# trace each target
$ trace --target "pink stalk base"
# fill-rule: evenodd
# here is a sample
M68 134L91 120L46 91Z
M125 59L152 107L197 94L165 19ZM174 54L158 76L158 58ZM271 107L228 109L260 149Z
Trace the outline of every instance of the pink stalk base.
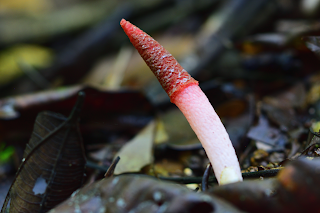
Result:
M172 100L173 103L177 105L187 119L190 125L201 142L206 152L214 170L214 172L219 184L225 184L233 182L242 181L242 177L238 160L236 156L235 151L231 142L229 136L215 111L206 96L198 85L191 85L179 92L177 92Z

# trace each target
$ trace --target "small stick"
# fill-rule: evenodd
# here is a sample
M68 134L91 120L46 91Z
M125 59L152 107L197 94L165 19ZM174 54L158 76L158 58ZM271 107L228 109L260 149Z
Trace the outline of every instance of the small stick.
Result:
M108 169L104 176L106 178L112 177L114 173L115 168L119 161L120 161L120 157L118 156L117 156L112 163Z
M204 192L207 191L208 187L209 177L210 171L212 168L211 162L210 164L209 162L205 170L204 174L202 178L201 190Z

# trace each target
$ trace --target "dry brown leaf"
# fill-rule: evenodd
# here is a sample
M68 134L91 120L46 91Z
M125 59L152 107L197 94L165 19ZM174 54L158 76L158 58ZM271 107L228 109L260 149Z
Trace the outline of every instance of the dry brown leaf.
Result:
M125 145L119 151L115 156L120 156L120 161L117 166L114 172L115 175L124 173L133 172L138 172L145 166L153 162L153 155L152 151L155 133L156 122L151 121L141 132Z

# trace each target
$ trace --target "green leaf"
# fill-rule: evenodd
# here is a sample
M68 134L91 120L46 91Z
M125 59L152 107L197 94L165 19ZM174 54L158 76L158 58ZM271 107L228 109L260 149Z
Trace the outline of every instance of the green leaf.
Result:
M4 163L9 161L15 151L14 147L12 146L7 146L6 148L6 144L2 142L1 144L0 142L0 163Z

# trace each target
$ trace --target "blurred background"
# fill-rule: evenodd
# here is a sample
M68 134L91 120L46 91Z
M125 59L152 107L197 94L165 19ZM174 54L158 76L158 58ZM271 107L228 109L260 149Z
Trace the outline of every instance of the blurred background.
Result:
M115 90L125 88L143 90L154 104L161 104L168 101L152 75L132 47L119 25L120 19L125 18L155 38L176 57L185 69L201 82L219 78L237 79L260 78L264 75L275 74L297 76L297 70L303 65L301 60L294 60L302 48L301 35L315 33L319 24L311 21L317 19L318 1L307 0L295 1L286 0L258 1L252 2L243 0L235 1L203 0L199 1L187 0L122 1L76 0L69 1L49 0L0 0L0 51L0 75L1 97L83 83ZM304 73L311 72L309 68Z
M319 93L320 89L319 60L320 0L134 0L109 1L103 0L0 0L0 180L11 182L6 178L13 175L21 160L24 148L30 137L36 116L40 111L49 110L68 115L76 99L77 91L84 90L87 95L81 118L80 128L84 141L87 155L93 167L107 168L121 147L138 134L152 134L151 139L146 139L154 148L142 152L151 156L133 169L119 172L140 172L165 176L200 176L208 162L199 142L180 111L172 104L152 73L130 43L119 23L124 18L152 36L163 45L200 84L225 125L239 157L242 168L251 168L256 172L260 165L273 167L285 159L293 156L304 149L309 128L315 126L316 132L320 113ZM101 177L95 172L91 180ZM140 133L144 127L152 129Z

